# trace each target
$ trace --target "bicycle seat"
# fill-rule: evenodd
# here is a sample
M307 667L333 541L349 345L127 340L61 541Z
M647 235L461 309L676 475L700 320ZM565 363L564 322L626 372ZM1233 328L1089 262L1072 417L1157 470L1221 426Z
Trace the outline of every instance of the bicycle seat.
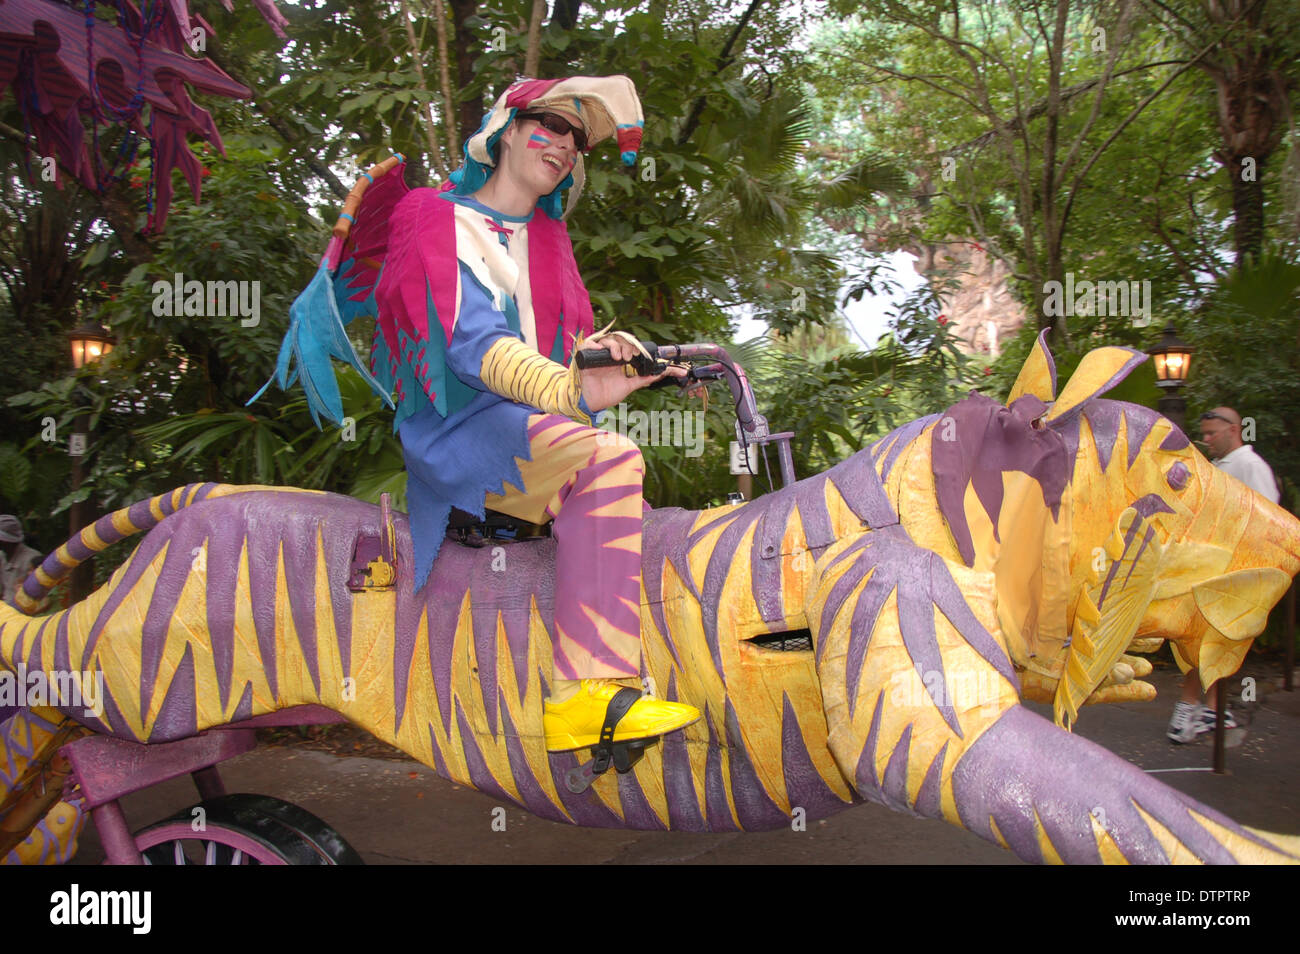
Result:
M447 536L465 546L482 547L493 541L509 541L551 536L551 520L541 525L489 509L482 520L474 515L453 507L449 518Z

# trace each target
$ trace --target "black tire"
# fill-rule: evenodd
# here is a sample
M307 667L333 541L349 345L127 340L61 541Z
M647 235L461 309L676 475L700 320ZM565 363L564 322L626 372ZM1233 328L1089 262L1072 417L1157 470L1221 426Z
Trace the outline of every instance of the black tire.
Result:
M254 864L333 865L363 863L359 855L340 835L321 820L304 809L278 799L254 794L234 794L207 800L177 813L138 832L135 837L145 863L154 865L207 864L215 865ZM202 810L203 827L196 832L192 826L197 808Z

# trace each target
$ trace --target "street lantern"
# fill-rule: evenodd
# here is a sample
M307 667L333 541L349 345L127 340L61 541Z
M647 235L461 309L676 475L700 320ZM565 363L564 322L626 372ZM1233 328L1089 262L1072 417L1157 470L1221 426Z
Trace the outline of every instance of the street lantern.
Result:
M1193 348L1177 338L1175 326L1171 322L1165 326L1160 341L1147 352L1154 359L1157 384L1163 388L1177 389L1182 387L1187 380Z
M116 339L107 329L95 322L86 322L67 333L71 347L73 368L80 371L87 363L92 364L111 351L116 343Z
M72 365L78 372L87 365L92 365L113 349L117 339L107 329L96 322L87 320L68 333L71 349ZM85 476L85 457L89 447L90 416L87 412L76 415L68 447L72 462L71 475L72 491L79 490ZM69 597L72 602L78 602L90 594L94 581L93 565L88 561L74 568L69 579ZM87 501L76 501L69 509L70 534L74 537L95 518Z

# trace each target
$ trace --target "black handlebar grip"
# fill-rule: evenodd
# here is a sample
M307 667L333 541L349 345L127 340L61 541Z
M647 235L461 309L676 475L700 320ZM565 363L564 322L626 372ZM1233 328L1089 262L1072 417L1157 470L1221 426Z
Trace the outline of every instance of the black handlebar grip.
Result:
M577 365L580 369L610 367L625 363L615 360L611 352L602 348L597 349L583 349L578 352L576 360Z
M607 349L582 349L577 353L576 362L579 369L595 368L631 365L637 374L645 376L659 375L667 368L667 364L637 353L628 361L617 361ZM650 345L647 349L653 354L654 345Z

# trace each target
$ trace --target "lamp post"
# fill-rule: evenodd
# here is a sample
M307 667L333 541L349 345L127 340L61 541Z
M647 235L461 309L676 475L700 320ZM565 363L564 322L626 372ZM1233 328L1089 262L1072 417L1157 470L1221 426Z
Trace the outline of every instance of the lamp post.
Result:
M1170 420L1183 431L1187 430L1185 421L1186 403L1182 390L1186 382L1194 349L1178 338L1174 326L1172 321L1165 326L1160 341L1147 352L1154 360L1157 380L1157 384L1161 389L1161 396L1158 405L1159 412Z
M1157 384L1162 390L1158 410L1186 433L1185 402L1181 392L1187 378L1193 349L1177 337L1175 326L1171 322L1165 326L1160 341L1148 351L1155 363ZM1222 679L1215 683L1216 717L1212 763L1214 774L1224 774L1226 770L1226 748L1225 723L1227 687Z
M103 356L111 352L116 342L115 337L105 328L95 322L84 322L68 333L73 367L77 371L94 364ZM74 492L79 489L84 479L84 460L88 448L89 414L77 414L69 444L69 454L72 460L71 484ZM70 602L76 603L88 596L93 588L93 565L88 561L73 570L69 578ZM83 500L72 503L69 517L70 537L76 536L92 519L91 510Z

